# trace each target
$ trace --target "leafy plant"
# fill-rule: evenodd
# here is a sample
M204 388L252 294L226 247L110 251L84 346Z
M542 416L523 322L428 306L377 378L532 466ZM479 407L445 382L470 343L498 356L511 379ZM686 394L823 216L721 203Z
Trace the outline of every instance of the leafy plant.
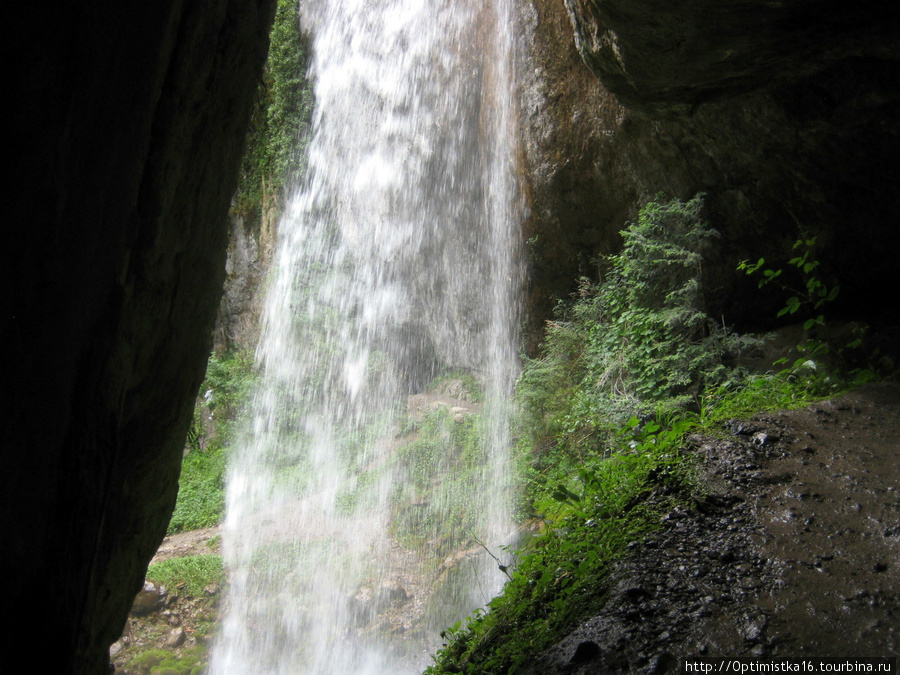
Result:
M650 202L641 210L638 220L623 230L624 250L605 259L606 274L599 284L583 278L575 302L558 307L558 318L547 326L543 358L526 362L516 393L525 411L527 431L535 446L560 447L572 452L587 448L600 449L607 433L634 414L652 414L661 404L665 409L698 408L702 392L736 376L728 362L747 345L748 339L732 334L709 318L703 307L703 250L717 235L702 218L702 194L686 202L678 200Z
M815 258L814 252L817 241L816 237L803 236L793 244L793 250L798 254L789 260L788 265L796 267L802 275L803 288L799 290L785 282L781 269L762 269L763 278L758 283L759 289L773 282L791 295L785 300L785 306L778 311L777 317L794 315L803 308L810 308L814 311L819 311L827 303L834 301L840 292L839 285L828 285L817 275L820 261ZM752 275L759 271L765 263L765 258L760 258L757 262L752 264L745 260L738 265L738 269ZM825 317L822 313L807 319L804 323L804 330L809 330L818 325L825 326Z
M787 365L786 374L805 377L810 384L823 383L833 386L841 386L833 382L835 375L844 376L848 370L846 357L850 352L861 349L867 326L855 328L855 337L844 344L837 344L829 329L825 314L825 307L837 299L841 287L836 283L827 282L821 272L820 262L815 255L817 238L803 234L793 245L795 255L788 262L789 269L798 277L799 283L787 281L782 269L764 268L765 259L761 258L754 263L744 260L737 267L748 275L762 274L758 288L773 284L787 294L785 304L777 313L778 317L792 317L798 314L804 318L803 329L807 335L797 348L802 356L789 365L786 359L781 359L778 363ZM874 368L852 370L851 375L860 382L874 377ZM828 368L821 369L824 361L829 361ZM828 370L832 369L843 372L833 373Z
M233 350L220 355L215 353L210 356L207 367L206 378L201 388L201 396L206 407L216 420L219 435L229 441L232 430L232 423L236 421L247 401L257 378L253 351L245 348Z
M657 401L686 395L695 396L705 385L723 377L729 335L705 314L703 294L703 249L718 235L702 218L702 194L688 201L651 202L641 210L637 223L630 224L622 233L625 244L622 252L608 258L610 270L590 303L582 303L578 310L586 310L594 321L590 332L588 374L594 381L594 388L643 401Z

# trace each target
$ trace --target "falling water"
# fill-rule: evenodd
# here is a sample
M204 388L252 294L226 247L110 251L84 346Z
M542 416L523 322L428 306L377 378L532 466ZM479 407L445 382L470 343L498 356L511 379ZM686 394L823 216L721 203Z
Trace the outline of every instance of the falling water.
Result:
M518 223L510 22L507 0L304 0L299 14L312 37L316 108L307 174L280 225L276 272L268 293L258 358L262 379L252 403L252 420L229 468L226 556L230 577L226 620L213 654L213 673L399 673L420 671L439 643L438 631L490 600L506 580L498 566L510 537L507 407L516 367Z

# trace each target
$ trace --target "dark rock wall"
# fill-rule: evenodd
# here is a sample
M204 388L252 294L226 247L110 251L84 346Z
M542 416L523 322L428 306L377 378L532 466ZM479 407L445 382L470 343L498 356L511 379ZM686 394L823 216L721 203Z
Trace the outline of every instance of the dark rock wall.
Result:
M875 1L848 3L835 0L733 0L727 3L716 0L564 0L575 29L575 40L588 67L629 107L653 113L685 112L706 101L763 88L791 85L856 56L896 59L897 22L890 3Z
M15 627L6 636L20 654L39 663L38 671L57 673L105 673L108 646L119 634L148 562L163 535L175 499L181 454L195 392L202 378L224 274L228 203L235 187L244 134L266 50L274 3L270 0L127 3L105 1L13 10L10 17L13 82L7 84L10 141L5 158L14 175L6 180L2 256L3 415L2 576L7 582L7 608Z
M783 2L662 2L658 0L535 0L520 5L523 144L531 210L526 234L532 271L529 304L533 336L556 299L571 292L578 274L597 275L596 257L618 247L618 232L644 202L660 191L682 198L706 191L709 220L723 235L710 261L708 297L712 313L742 327L756 327L772 318L784 300L781 293L756 291L756 284L735 271L738 260L762 257L783 267L801 230L819 237L823 273L842 285L840 313L871 317L894 306L883 300L898 291L894 259L899 241L895 189L900 148L900 54L897 22L887 3Z

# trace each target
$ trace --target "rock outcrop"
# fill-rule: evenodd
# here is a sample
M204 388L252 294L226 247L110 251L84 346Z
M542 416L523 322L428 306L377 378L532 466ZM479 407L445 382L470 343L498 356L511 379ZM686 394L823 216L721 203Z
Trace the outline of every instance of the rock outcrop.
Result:
M273 0L130 3L105 1L19 8L11 11L13 60L7 122L13 141L5 157L10 167L3 239L3 400L2 578L7 582L6 606L15 623L7 639L25 659L39 655L41 672L107 673L108 647L118 636L151 557L162 538L174 504L182 448L209 348L224 274L228 203L234 192L247 122L265 56L274 8Z
M712 283L708 291L713 315L723 314L726 322L752 326L772 316L783 298L763 296L734 270L739 259L764 257L781 266L801 230L818 237L822 271L842 284L843 311L872 314L886 308L881 298L898 290L893 256L898 244L894 197L900 141L900 57L896 19L881 2L861 7L831 2L672 2L601 0L568 0L566 6L550 0L521 5L522 60L522 117L531 213L528 236L532 269L531 316L541 322L555 298L572 291L578 274L596 275L593 258L616 248L619 228L659 191L682 198L706 191L710 221L723 235L710 263Z
M258 337L261 313L261 290L265 269L271 256L271 242L246 226L243 218L231 214L231 229L226 257L224 290L217 316L214 342L216 351L225 351L231 347L249 348L255 344Z

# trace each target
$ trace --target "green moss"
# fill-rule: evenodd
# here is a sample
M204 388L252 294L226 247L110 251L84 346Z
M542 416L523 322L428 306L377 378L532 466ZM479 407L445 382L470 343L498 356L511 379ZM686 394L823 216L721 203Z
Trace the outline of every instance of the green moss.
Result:
M201 675L206 672L207 648L200 646L196 646L191 648L180 650L176 653L161 649L154 648L141 652L129 661L129 669L139 675Z
M161 649L150 649L136 656L129 662L129 666L141 673L149 673L150 669L157 666L163 661L171 657L170 653Z

